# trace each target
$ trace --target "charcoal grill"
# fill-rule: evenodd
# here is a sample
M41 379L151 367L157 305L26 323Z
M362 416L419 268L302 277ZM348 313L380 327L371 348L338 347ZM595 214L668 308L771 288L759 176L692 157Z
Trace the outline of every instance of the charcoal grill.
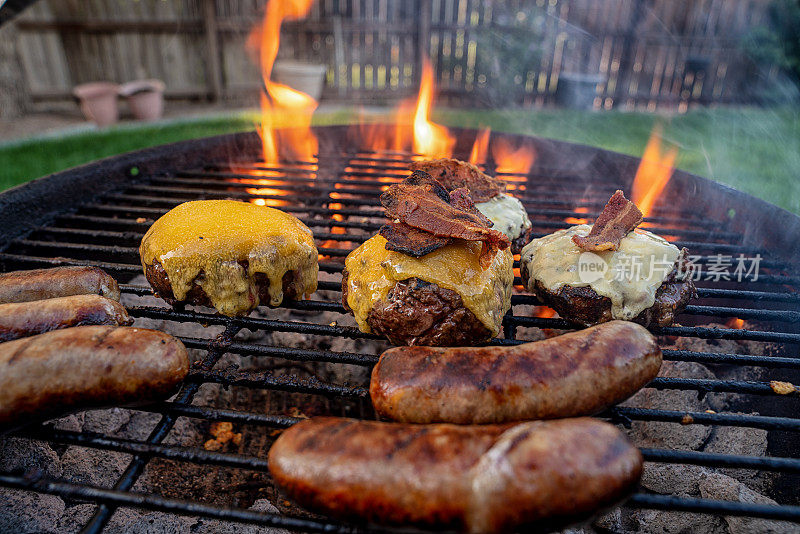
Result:
M231 198L274 204L302 219L314 232L320 252L321 289L311 300L285 305L296 313L291 320L271 318L270 313L236 319L219 316L204 308L175 310L163 305L133 305L130 310L132 317L167 321L168 326L196 322L225 328L216 338L181 337L186 346L204 351L178 395L173 400L136 409L161 414L161 419L143 441L61 430L46 424L24 428L15 434L52 443L129 453L133 459L112 487L97 487L44 477L41 472L2 472L1 486L61 496L68 501L94 503L97 508L82 532L101 532L117 508L129 507L306 531L349 532L356 529L285 506L280 513L266 514L228 504L201 502L186 495L160 495L134 491L137 480L154 458L209 468L267 472L266 456L212 451L164 441L179 418L230 422L263 434L289 426L299 420L284 409L268 413L192 403L201 385L209 383L320 399L322 410L337 415L373 418L366 384L335 383L293 372L285 373L214 367L224 354L231 353L301 363L325 362L332 365L373 366L379 353L302 348L250 342L236 335L241 331L292 332L320 338L377 339L354 328L318 320L320 312L342 313L339 276L345 254L374 233L384 221L377 197L383 187L404 177L411 154L360 149L360 141L347 126L316 128L320 144L318 160L269 166L258 164L260 143L254 132L172 144L111 158L31 182L0 195L0 261L4 270L79 264L101 266L122 281L123 294L143 297L152 294L148 286L130 283L141 271L136 248L151 221L181 202L200 199ZM665 360L768 370L768 380L748 381L699 378L656 378L649 389L740 394L747 413L685 412L670 406L613 408L601 416L625 426L640 420L687 425L737 426L770 431L768 456L747 456L665 448L642 448L645 461L778 472L779 505L757 504L638 492L624 506L628 507L800 521L800 493L796 490L800 465L796 444L800 424L798 391L779 396L769 380L799 382L800 297L797 267L800 257L800 218L769 204L687 173L676 172L647 222L657 232L701 255L701 271L709 272L714 255L762 255L758 281L699 280L699 297L679 318L680 326L651 329L665 342L688 338L761 342L770 350L757 354L665 349ZM567 218L594 218L616 187L629 191L639 160L599 149L545 139L493 134L492 143L502 136L512 144L533 143L537 162L528 174L500 173L530 213L535 237L569 226ZM520 313L520 307L539 304L533 296L516 293L496 344L519 344L531 327L561 331L573 328L565 320ZM466 159L476 131L454 130L458 140L454 155ZM747 328L720 327L733 318L744 320ZM491 174L496 168L491 156L485 167ZM256 177L270 181L260 186L249 182Z

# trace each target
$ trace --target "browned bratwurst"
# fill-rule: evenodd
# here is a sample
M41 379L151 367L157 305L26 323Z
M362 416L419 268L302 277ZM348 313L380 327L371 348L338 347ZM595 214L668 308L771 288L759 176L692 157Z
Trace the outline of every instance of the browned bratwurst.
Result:
M462 424L498 423L512 421L569 417L594 414L631 396L656 376L662 361L662 355L654 337L640 325L624 321L613 321L546 340L508 347L441 348L427 347L397 347L384 352L372 373L370 392L377 414L396 421L419 423L444 422Z
M97 295L75 295L30 302L0 304L0 341L8 341L70 327L90 325L107 325L126 326L133 323L126 310L119 302Z
M12 303L32 301L75 295L90 294L97 294L118 301L120 297L120 292L117 282L109 275L99 268L87 266L69 266L52 268L10 272L0 274L0 303Z
M620 431L608 423L586 418L521 423L515 426L414 425L335 418L315 418L298 423L284 432L269 451L269 470L278 485L302 506L345 520L488 533L507 532L521 525L578 521L624 497L638 481L642 470L642 456Z
M187 350L179 340L159 331L127 327L93 326L83 326L50 332L0 344L0 429L4 430L31 420L41 420L78 410L106 406L144 403L162 399L172 394L189 370L189 359Z

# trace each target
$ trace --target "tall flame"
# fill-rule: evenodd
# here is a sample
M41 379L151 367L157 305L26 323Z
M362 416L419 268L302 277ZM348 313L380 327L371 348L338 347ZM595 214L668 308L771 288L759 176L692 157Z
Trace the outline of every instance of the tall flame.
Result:
M434 87L433 70L427 58L423 63L421 82L416 108L414 113L413 126L414 137L413 142L413 148L415 152L429 157L451 157L456 140L446 128L430 121L429 116L432 106Z
M473 164L485 163L487 158L490 134L491 134L491 128L487 127L481 130L477 135L470 154L469 162Z
M264 86L261 96L261 124L256 128L262 140L265 164L277 164L281 154L288 154L291 158L310 162L318 149L317 140L310 128L312 115L318 104L311 96L285 85L271 81L271 73L279 47L281 23L286 19L300 19L308 14L313 0L270 0L267 5L262 25L251 33L247 42L247 47L258 54ZM277 128L289 128L278 132Z
M423 66L420 88L417 97L401 102L394 112L393 125L370 124L369 121L360 120L358 125L350 130L350 135L357 134L361 146L366 149L378 152L388 151L403 152L410 150L430 158L439 158L452 156L456 140L445 127L432 122L429 120L435 90L433 69L426 57Z
M670 179L674 170L674 163L678 153L677 148L673 147L662 153L661 143L662 137L662 128L657 124L649 139L634 179L632 191L632 200L638 207L642 213L646 217L651 213L654 203L666 186Z
M515 147L508 139L499 136L492 144L492 152L497 168L497 172L501 172L527 175L534 164L536 153L531 141L527 140L523 141L520 145Z

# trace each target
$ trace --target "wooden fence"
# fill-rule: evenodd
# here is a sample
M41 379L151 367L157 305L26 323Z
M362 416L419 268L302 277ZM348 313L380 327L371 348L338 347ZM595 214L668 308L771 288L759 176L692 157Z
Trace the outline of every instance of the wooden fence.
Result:
M589 86L596 107L655 108L748 101L753 95L754 68L741 49L741 37L753 28L766 23L767 0L316 0L307 19L284 23L279 58L293 58L327 65L325 99L373 102L396 100L416 92L423 55L433 61L441 98L457 105L548 105L563 96L565 87ZM18 53L28 96L36 100L67 97L74 84L102 79L120 82L152 76L166 81L168 96L183 98L234 98L257 94L260 76L243 45L251 28L259 23L265 0L42 0L16 20ZM777 70L758 66L760 74Z

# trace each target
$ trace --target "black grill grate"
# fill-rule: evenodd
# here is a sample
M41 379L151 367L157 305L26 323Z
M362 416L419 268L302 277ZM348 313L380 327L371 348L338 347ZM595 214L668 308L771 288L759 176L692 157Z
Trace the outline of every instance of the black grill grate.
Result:
M321 362L371 367L380 354L258 344L236 337L242 329L267 332L292 332L320 338L378 339L349 326L314 322L320 312L344 313L340 301L340 275L345 255L377 230L384 220L376 198L383 187L402 178L410 154L355 152L335 142L323 143L319 162L293 162L274 167L246 163L256 159L251 140L246 150L209 154L208 159L176 164L156 159L145 164L134 182L117 184L71 211L55 209L21 236L9 236L0 257L5 270L56 265L87 264L103 267L125 282L140 274L137 245L152 221L182 201L228 197L272 204L301 218L314 232L320 252L321 290L310 300L284 306L297 312L291 320L264 317L224 318L204 309L176 311L163 305L135 305L128 308L135 318L222 326L225 331L215 338L180 337L187 346L204 353L174 400L136 409L161 415L161 419L146 439L139 441L87 433L72 432L41 425L18 431L16 435L49 442L128 453L134 458L111 489L47 479L36 473L0 473L0 485L45 493L99 505L83 532L101 532L117 507L133 507L307 531L350 532L350 527L305 515L268 514L232 507L223 507L130 491L152 458L225 468L267 472L266 456L225 453L163 443L180 417L269 429L285 428L298 420L294 416L192 404L201 385L212 383L227 387L310 395L324 399L333 414L372 418L366 385L326 382L315 377L216 366L225 353L279 359L299 364ZM778 254L769 239L753 240L723 216L666 202L646 220L651 228L699 255L705 270L715 255L762 254L761 273L757 282L700 281L699 298L679 319L681 326L651 329L663 339L737 340L763 343L764 353L752 354L664 349L664 360L766 368L774 380L791 380L800 366L797 353L800 342L800 285L792 255ZM723 392L745 395L755 414L678 411L669 407L616 407L600 415L624 426L636 421L656 421L687 425L733 426L767 430L795 443L800 426L798 394L778 395L770 381L659 377L648 388L696 391L698 395ZM529 211L536 237L570 225L566 218L593 219L615 188L629 189L631 175L594 158L579 173L545 158L527 175L500 173ZM800 521L799 495L780 505L749 504L639 492L625 506ZM681 450L642 448L646 461L653 462L772 471L788 476L800 473L800 457L730 455ZM497 345L524 342L520 328L571 329L564 319L524 316L518 307L539 305L534 296L516 294ZM137 298L151 295L149 286L122 284L123 293ZM719 327L731 318L746 319L748 328ZM321 137L336 140L344 129L319 129ZM474 132L460 132L461 145L474 140ZM136 155L127 158L125 166L136 165ZM628 172L632 162L620 160Z

